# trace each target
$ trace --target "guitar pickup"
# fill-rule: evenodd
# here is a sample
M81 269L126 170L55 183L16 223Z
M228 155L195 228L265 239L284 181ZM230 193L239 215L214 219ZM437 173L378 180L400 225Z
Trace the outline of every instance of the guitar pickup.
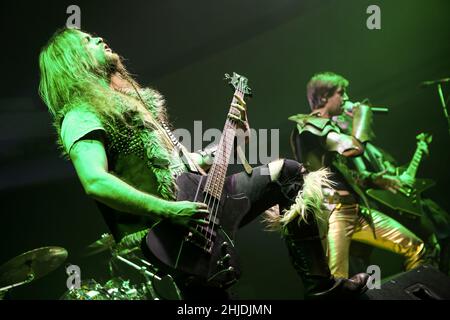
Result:
M184 239L187 241L198 247L203 250L209 253L211 253L214 242L208 238L207 239L203 233L203 236L197 235L190 232L188 236Z

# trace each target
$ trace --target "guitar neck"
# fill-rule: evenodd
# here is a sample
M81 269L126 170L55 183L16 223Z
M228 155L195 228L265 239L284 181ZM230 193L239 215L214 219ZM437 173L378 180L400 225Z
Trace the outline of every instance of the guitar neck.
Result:
M419 147L417 147L412 159L406 171L404 173L413 178L415 178L419 166L422 159L423 154L422 150L419 149Z
M227 170L236 133L236 123L227 117L218 148L216 153L214 162L209 172L205 187L205 191L217 199L221 198ZM244 94L237 89L234 93L243 99ZM237 99L233 96L232 104L237 103ZM234 109L230 106L229 113Z

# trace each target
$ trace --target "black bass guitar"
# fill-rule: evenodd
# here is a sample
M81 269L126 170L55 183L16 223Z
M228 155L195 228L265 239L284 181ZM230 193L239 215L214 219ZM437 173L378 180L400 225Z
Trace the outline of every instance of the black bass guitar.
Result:
M243 195L230 195L229 186L226 182L226 173L236 133L237 125L235 120L227 118L213 163L207 176L190 173L184 173L179 176L176 181L178 188L177 200L184 200L207 203L210 214L208 218L209 225L197 225L196 228L203 236L198 235L181 226L175 225L167 221L162 221L150 230L146 240L147 245L152 255L158 260L160 267L175 275L186 275L205 285L225 288L236 282L240 275L239 264L235 246L235 235L241 221L250 208L249 199ZM246 78L233 72L233 76L226 75L230 85L234 88L236 95L242 98L251 93ZM230 113L235 108L230 105ZM232 105L237 99L233 97Z

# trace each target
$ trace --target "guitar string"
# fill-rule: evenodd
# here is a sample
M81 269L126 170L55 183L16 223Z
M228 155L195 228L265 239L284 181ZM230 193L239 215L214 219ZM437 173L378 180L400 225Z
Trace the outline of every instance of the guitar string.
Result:
M211 223L212 213L212 212L217 204L216 203L217 200L215 196L214 198L215 185L212 185L210 181L209 181L206 186L207 191L206 194L204 201L207 205L209 213L208 216L208 225L203 228L202 229L202 236L204 231L205 238L208 239L208 241L205 243L204 250L208 244L209 240L208 236L208 232L210 231L209 227ZM209 173L209 175L214 176L216 173L217 163L214 163ZM211 203L212 200L212 205Z
M217 205L218 206L211 211L211 215L212 215L214 211L214 217L212 221L213 222L212 225L211 232L208 239L209 241L207 242L211 242L215 227L215 225L214 223L216 220L219 206ZM230 127L225 125L224 140L229 143L228 135L230 134ZM221 166L222 169L226 163L225 164L226 159L223 157L222 156L221 161L222 161ZM229 149L225 152L229 153ZM216 186L216 188L219 188L219 186ZM226 174L222 172L220 172L223 174Z
M204 200L208 199L207 204L209 213L208 218L208 225L205 231L205 237L207 240L204 247L205 250L211 240L212 236L210 237L208 236L208 232L211 231L211 236L213 233L214 229L213 227L210 229L211 223L214 227L214 222L212 219L212 215L214 211L216 211L220 202L215 196L215 194L218 190L216 184L210 182L207 184L208 190ZM218 170L220 174L220 169L217 169L217 162L215 162L212 167L209 174L214 176ZM218 160L219 162L222 158L222 152L220 152ZM221 140L223 141L224 137L222 136ZM212 205L210 204L212 199Z
M208 244L211 243L214 230L214 226L215 220L217 216L217 212L219 207L220 201L215 195L219 192L218 187L215 183L210 183L206 186L210 188L209 189L204 199L208 199L208 205L207 203L209 213L208 218L209 223L205 231L205 237L207 240L205 243L204 249L207 249ZM219 171L219 174L222 173L219 165L219 169L217 163L223 161L223 152L220 152L220 157L218 158L218 162L214 163L211 169L210 173L213 177L216 173L216 171ZM226 130L221 138L222 142L226 139ZM211 218L214 212L214 219ZM225 130L228 128L225 124ZM223 168L223 163L218 163L221 164ZM209 236L208 233L209 231L211 231ZM210 204L212 199L212 205Z
M231 138L229 138L234 140L234 135L232 130L236 130L235 125L231 125L232 121L228 122L227 120L225 127L224 140L228 138L227 134L231 133ZM213 223L209 240L208 242L211 242L214 231L215 225L214 223L216 220L219 206L217 206L215 210ZM243 90L242 86L243 86L242 82L239 82L236 91L239 95L239 96L243 95ZM226 159L222 158L221 161L229 161L230 150L227 150L227 155L228 159ZM236 98L234 96L232 102L234 103L236 102ZM227 141L226 147L230 145L230 141ZM223 164L224 165L227 165L227 163L223 163L222 168L224 168ZM227 123L230 128L227 128ZM222 190L223 188L223 183L222 185ZM225 171L224 176L226 173Z
M209 212L207 222L208 220L208 225L202 227L197 224L196 231L200 226L202 236L204 235L206 240L204 248L205 250L207 246L209 241L208 236L208 232L210 231L209 227L211 223L212 214L211 213L216 205L215 201L216 201L215 197L208 192L209 188L210 189L215 187L213 185L212 187L210 182L207 182L206 187L206 195L204 199L204 203L208 205L207 206ZM209 173L209 175L214 176L216 171L216 164L214 163ZM211 189L212 193L214 193L214 189ZM212 205L211 203L212 200Z
M210 236L205 244L205 250L208 243L212 243L212 238L214 230L214 226L220 202L220 199L218 199L214 196L207 193L204 199L208 198L208 203L207 205L209 213L208 218L209 222L208 227L206 227L205 234L207 237L209 231L211 231ZM178 149L180 144L179 141L169 134L170 132L166 123L163 122L162 125L157 122L155 122L157 129L168 137L170 142ZM132 84L133 88L137 95L141 103L145 106L146 104L136 87ZM219 186L213 183L212 189L212 193L219 193ZM216 169L215 162L210 170L210 174L215 174ZM235 92L237 91L242 94L241 89L242 82L239 82ZM211 220L213 211L215 211L214 220ZM196 231L198 231L199 224L196 224ZM212 229L208 229L212 221ZM211 200L213 201L210 211L210 206ZM233 97L233 103L237 100ZM223 138L225 141L226 133ZM219 167L219 173L222 173ZM221 161L224 160L222 155ZM227 120L226 125L229 124ZM223 163L222 166L223 169Z
M210 229L210 227L212 219L212 213L215 209L219 207L219 203L220 203L214 195L215 191L215 184L212 184L212 188L210 184L207 186L212 189L206 194L205 199L208 198L208 203L207 205L209 213L208 218L208 224L206 227L205 233L205 237L207 240L205 243L204 249L207 249L207 247L211 240L208 235L208 232L211 231L211 236L213 232L213 228ZM216 173L216 171L217 163L214 163L210 173L213 177ZM212 204L211 206L211 202L212 200Z

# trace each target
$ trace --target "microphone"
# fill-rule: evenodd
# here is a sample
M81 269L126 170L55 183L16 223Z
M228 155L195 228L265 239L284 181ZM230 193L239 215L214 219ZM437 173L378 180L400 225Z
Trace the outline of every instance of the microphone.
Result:
M450 82L450 78L444 78L442 79L434 80L424 81L420 83L420 87L425 87L437 84L441 84L443 83Z
M386 107L380 107L370 106L370 107L373 112L380 113L388 113L389 111L390 110Z
M361 102L356 102L346 101L343 106L344 111L352 113L354 107L360 104L365 104ZM371 112L380 113L387 113L389 112L389 108L384 106L369 106L369 108L373 111Z

